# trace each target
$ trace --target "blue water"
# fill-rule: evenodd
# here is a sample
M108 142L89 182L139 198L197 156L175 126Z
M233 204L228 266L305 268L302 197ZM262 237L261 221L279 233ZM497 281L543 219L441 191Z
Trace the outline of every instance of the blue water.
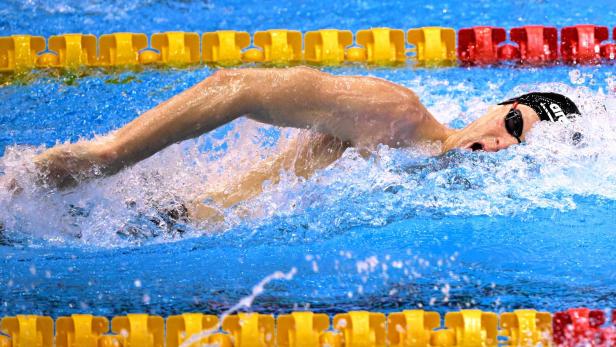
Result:
M170 206L237 173L270 154L298 132L240 120L197 139L178 144L113 177L94 181L63 193L36 188L26 170L35 151L56 143L87 138L118 128L151 107L213 73L207 66L184 70L150 70L110 74L97 71L82 78L40 76L32 81L8 83L0 88L0 173L17 174L26 191L16 199L0 191L0 220L5 227L0 240L0 314L41 313L54 316L82 312L110 315L141 311L164 315L188 311L222 312L250 293L253 286L272 272L298 270L293 279L272 281L251 309L275 313L306 308L330 313L356 309L387 311L418 307L439 310L472 307L499 311L522 307L557 310L573 306L616 307L615 215L616 201L616 76L613 66L530 69L501 68L471 69L369 69L350 67L325 70L334 73L380 76L412 88L438 119L458 128L480 116L491 104L526 90L563 90L580 104L585 117L571 126L584 133L584 142L576 147L566 140L571 127L544 124L533 131L527 144L493 154L457 152L433 159L420 151L381 148L367 161L350 149L339 161L307 181L287 174L279 186L267 186L264 194L244 204L248 217L230 209L223 224L169 225L156 211L162 206ZM300 2L293 4L274 3L120 1L112 2L49 1L7 2L0 10L0 36L24 32L45 35L67 32L141 31L238 29L251 31L280 27L307 30L328 27L358 29L373 26L409 27L431 25L460 27L483 24L509 27L541 22L561 26L586 22L609 25L616 23L616 6L610 1L596 1L584 6L571 1L471 2L439 1L437 5L408 2Z

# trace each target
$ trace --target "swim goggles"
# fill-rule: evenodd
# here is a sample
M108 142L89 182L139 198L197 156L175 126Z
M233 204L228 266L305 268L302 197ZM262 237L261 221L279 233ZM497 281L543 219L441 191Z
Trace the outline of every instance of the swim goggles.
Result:
M517 139L518 143L522 143L520 137L523 131L523 119L521 111L517 109L518 102L514 102L512 107L505 117L505 127L508 133Z

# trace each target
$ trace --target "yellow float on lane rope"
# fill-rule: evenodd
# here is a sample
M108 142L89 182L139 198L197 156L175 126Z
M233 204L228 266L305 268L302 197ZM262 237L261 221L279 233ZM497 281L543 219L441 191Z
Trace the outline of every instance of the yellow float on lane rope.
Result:
M217 31L204 33L202 37L202 47L203 63L211 63L226 66L238 65L242 63L242 50L250 45L250 36L247 32L233 31Z
M254 44L262 49L264 62L275 64L287 64L302 61L302 33L298 31L288 30L269 30L254 33Z
M274 331L275 321L273 316L269 315L254 313L240 313L237 315L232 315L224 318L222 326L223 330L229 332L233 337L234 347L266 347L275 346L275 342Z
M390 346L395 347L424 347L429 346L431 336L434 329L440 327L440 315L436 312L428 312L421 310L404 310L406 311L393 313L389 314L387 322Z
M356 40L358 45L363 46L366 50L366 59L369 64L380 65L394 65L406 62L406 56L404 32L402 30L386 28L373 28L368 30L361 30L357 32Z
M112 332L118 335L123 347L164 347L164 321L162 317L158 316L152 316L145 314L129 314L126 316L113 317L112 322Z
M206 315L199 313L186 313L181 315L171 316L167 318L166 333L166 347L177 347L181 345L186 341L203 332L212 330L217 328L218 322L218 318L214 315ZM210 336L205 336L203 339L199 340L189 346L199 346L210 343Z
M459 312L450 312L445 315L445 326L452 332L455 337L455 342L449 346L462 347L475 347L479 346L490 347L495 347L499 344L497 339L498 331L498 318L496 314L489 312L483 312L480 310L463 310Z
M103 35L99 38L99 56L98 63L102 66L129 66L139 64L139 51L147 47L147 37L145 34L131 33L115 33Z
M58 58L56 64L46 66L60 66L65 68L74 69L83 66L94 66L97 62L97 41L95 35L73 34L65 34L63 35L51 36L48 41L48 45L50 50L56 53ZM45 65L45 59L41 59L41 65Z
M304 40L304 58L307 62L311 63L329 65L338 65L343 63L345 59L345 48L353 44L353 35L351 31L345 30L324 29L324 30L306 32Z
M277 347L308 347L319 346L320 337L323 332L329 328L330 322L329 317L325 314L315 314L311 312L294 312L290 314L277 316Z
M549 346L552 339L552 317L550 313L546 312L538 312L535 310L515 310L513 313L509 312L501 314L500 319L501 328L500 335L509 337L508 345L512 346L537 346L535 345Z
M52 347L54 334L53 329L53 320L49 317L33 315L19 315L15 317L5 317L0 322L0 331L7 334L10 338L12 347Z
M407 42L415 46L413 50L416 54L415 58L420 65L437 66L446 66L455 65L457 60L456 51L456 36L454 28L432 27L423 27L425 28L410 29L407 34Z
M151 36L151 46L160 52L162 62L169 65L184 65L200 63L201 59L200 44L199 34L191 32L166 32L164 33L156 33Z
M15 35L7 37L0 37L0 72L11 71L22 71L34 68L37 60L37 54L45 50L45 39L39 36L21 35Z
M99 338L109 330L109 322L107 318L103 317L95 317L91 315L83 314L75 314L70 317L59 317L56 322L56 347L98 347Z
M364 311L352 311L347 313L334 315L334 329L338 330L342 332L342 344L346 347L384 347L386 334L385 325L385 315L381 313L375 313Z

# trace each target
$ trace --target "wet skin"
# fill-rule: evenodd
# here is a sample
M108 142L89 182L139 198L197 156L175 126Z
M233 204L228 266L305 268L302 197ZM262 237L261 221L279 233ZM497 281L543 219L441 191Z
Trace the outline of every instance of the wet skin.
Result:
M348 146L369 150L380 144L396 147L407 147L429 142L441 144L441 151L445 152L455 148L490 151L498 151L519 142L505 130L504 119L511 105L495 106L488 113L461 130L450 129L436 120L421 103L414 92L404 87L379 78L351 76L337 76L304 67L281 69L250 69L220 70L191 88L158 105L121 128L97 140L59 145L44 152L35 158L41 183L60 188L73 186L84 180L111 175L150 156L174 143L199 136L243 116L265 123L283 127L307 129L281 153L258 164L251 170L228 182L218 191L210 191L187 204L190 216L196 219L210 218L218 214L215 207L228 207L259 194L264 180L278 182L280 170L292 170L298 175L306 177L336 161ZM523 140L527 132L540 119L532 109L524 105L518 105L524 119ZM213 201L216 206L201 203L205 200Z

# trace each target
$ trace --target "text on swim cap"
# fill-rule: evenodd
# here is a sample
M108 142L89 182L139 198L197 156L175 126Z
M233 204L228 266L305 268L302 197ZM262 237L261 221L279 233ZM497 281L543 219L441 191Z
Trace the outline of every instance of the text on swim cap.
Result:
M561 117L565 116L565 115L561 108L558 104L552 103L551 103L549 107L557 118L557 119Z

